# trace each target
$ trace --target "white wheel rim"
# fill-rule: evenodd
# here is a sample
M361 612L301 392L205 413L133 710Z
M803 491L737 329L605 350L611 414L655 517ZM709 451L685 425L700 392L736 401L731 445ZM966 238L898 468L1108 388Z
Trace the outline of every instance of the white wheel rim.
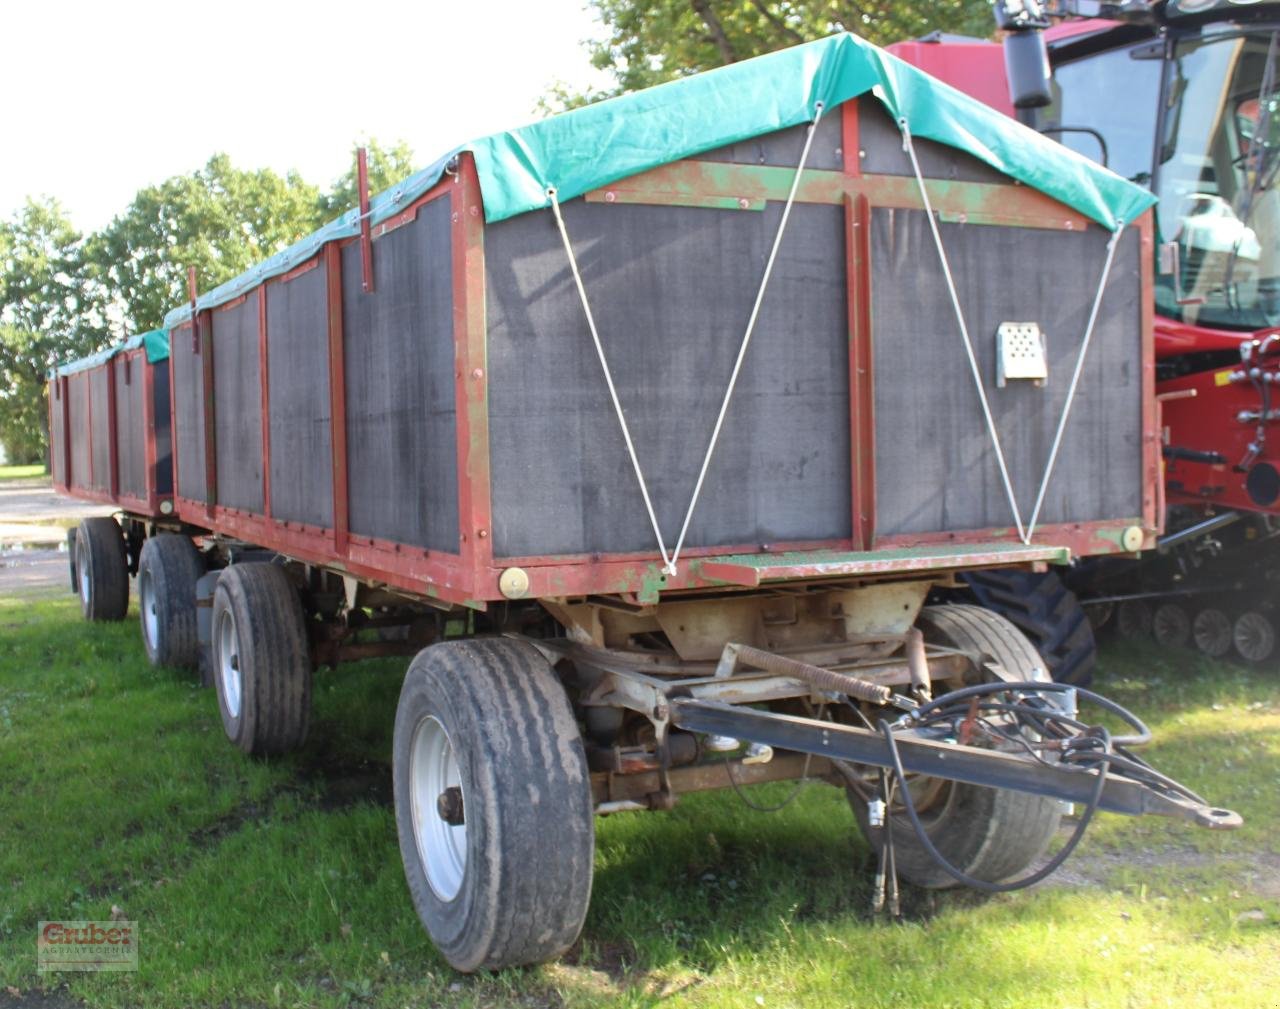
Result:
M1270 657L1275 645L1275 630L1270 620L1262 614L1255 611L1247 611L1237 619L1234 629L1234 641L1237 649L1245 659L1260 663Z
M140 605L144 635L149 648L154 651L156 647L158 624L158 617L156 613L156 600L151 578L148 572L141 572L139 579L139 591Z
M441 794L455 786L462 795L463 817L470 814L449 734L436 718L427 715L417 724L411 745L409 786L414 837L419 858L430 886L439 899L449 902L458 894L464 877L467 859L466 822L452 826L441 817L438 805Z
M86 565L82 562L78 564L79 571L80 593L82 602L87 608L90 598L90 576Z
M226 610L221 613L216 636L218 673L222 689L224 703L231 718L238 718L240 714L242 691L242 678L239 666L238 641L234 617L230 611Z
M1211 657L1218 658L1225 656L1232 646L1234 639L1232 621L1219 609L1206 609L1199 613L1193 623L1193 636L1200 650Z

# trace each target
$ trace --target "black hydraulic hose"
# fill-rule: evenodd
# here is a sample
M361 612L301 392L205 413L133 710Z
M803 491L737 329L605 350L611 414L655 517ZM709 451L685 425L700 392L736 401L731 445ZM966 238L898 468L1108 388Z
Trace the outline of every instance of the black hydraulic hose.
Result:
M1108 765L1111 754L1111 737L1104 727L1096 727L1097 738L1102 744L1103 752L1099 754L1098 777L1088 803L1073 833L1060 851L1042 868L1021 879L1006 883L994 883L972 877L955 866L946 859L929 838L916 810L907 785L905 773L890 724L882 718L877 725L886 742L894 774L898 782L903 804L917 837L926 851L945 872L959 883L988 893L1003 893L1023 889L1041 881L1060 868L1081 840L1099 806L1106 782ZM886 809L886 819L891 814Z
M1047 692L1060 693L1074 692L1078 698L1088 700L1115 715L1135 730L1137 735L1109 737L1109 741L1115 745L1141 745L1151 741L1152 734L1149 728L1135 715L1120 705L1098 694L1084 688L1067 684L1051 682L1020 681L980 684L961 688L943 695L916 708L910 715L912 721L921 722L929 712L965 699L1012 691L1021 691L1038 694ZM1069 716L1046 709L1043 714L1067 720Z

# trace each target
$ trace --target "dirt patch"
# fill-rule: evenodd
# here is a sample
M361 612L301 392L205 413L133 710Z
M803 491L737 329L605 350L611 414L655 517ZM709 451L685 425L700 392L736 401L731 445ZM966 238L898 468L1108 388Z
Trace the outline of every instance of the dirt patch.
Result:
M1202 852L1187 848L1173 847L1127 851L1122 853L1102 852L1074 855L1040 887L1109 889L1115 874L1120 871L1213 870L1254 896L1269 899L1280 899L1280 855L1264 852L1241 852L1232 858L1250 862L1248 868L1238 871L1224 870L1222 854ZM1042 859L1040 865L1048 860Z
M44 990L34 989L23 992L15 986L0 987L0 1009L84 1009L84 1003L74 998L62 987Z
M309 788L315 796L315 805L324 812L338 810L362 802L389 808L393 805L393 787L391 767L387 763L363 759L354 759L328 749L309 750L299 757L298 783L305 790Z
M36 550L14 551L0 551L0 595L12 597L37 593L46 593L52 589L61 589L71 594L67 553L54 550Z

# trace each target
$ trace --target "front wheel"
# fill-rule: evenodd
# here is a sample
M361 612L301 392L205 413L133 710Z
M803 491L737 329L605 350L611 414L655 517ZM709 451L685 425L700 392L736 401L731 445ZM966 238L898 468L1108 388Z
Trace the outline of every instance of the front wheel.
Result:
M908 784L929 840L952 865L976 879L996 884L1023 874L1045 852L1057 829L1062 811L1058 801L1020 792L983 787L916 775ZM1048 681L1040 655L1027 639L1009 620L984 608L970 605L945 605L922 609L918 624L927 642L994 659L1011 680ZM960 885L929 855L900 804L892 815L897 871L902 878L918 886L937 890ZM866 802L851 791L847 794L863 835L871 841ZM950 683L934 687L936 693L968 684Z
M396 714L393 748L395 809L400 849L412 902L431 939L451 965L464 972L536 963L560 956L574 943L582 927L591 891L594 848L593 802L584 751L570 702L548 662L528 643L503 639L480 639L434 645L417 654L406 675Z

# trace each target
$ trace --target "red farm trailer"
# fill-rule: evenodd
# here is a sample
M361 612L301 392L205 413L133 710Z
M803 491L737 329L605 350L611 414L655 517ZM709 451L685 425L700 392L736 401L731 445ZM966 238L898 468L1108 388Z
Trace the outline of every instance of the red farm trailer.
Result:
M170 403L167 334L152 330L99 354L57 367L50 372L48 396L52 480L56 491L90 500L117 505L129 518L122 525L109 518L87 518L68 537L72 587L79 595L87 619L122 619L127 611L130 575L137 573L136 558L149 529L170 521L174 511L169 417Z
M249 754L280 753L305 739L313 667L393 650L414 653L396 711L392 764L400 846L414 906L441 953L462 971L533 962L562 954L580 933L591 887L594 815L670 808L686 791L814 777L842 788L881 859L891 908L897 875L923 885L1010 889L1044 877L1071 849L1022 879L1054 836L1063 802L1128 813L1156 812L1215 828L1239 823L1128 754L1147 729L1108 701L1049 680L1040 655L1006 619L975 606L927 606L931 592L973 567L1032 567L1150 546L1161 510L1151 331L1151 196L849 35L845 34L569 113L472 143L169 317L177 530L147 536L138 561L151 580L151 651L193 661L192 612L229 738ZM1075 712L1087 699L1128 721L1114 738Z

